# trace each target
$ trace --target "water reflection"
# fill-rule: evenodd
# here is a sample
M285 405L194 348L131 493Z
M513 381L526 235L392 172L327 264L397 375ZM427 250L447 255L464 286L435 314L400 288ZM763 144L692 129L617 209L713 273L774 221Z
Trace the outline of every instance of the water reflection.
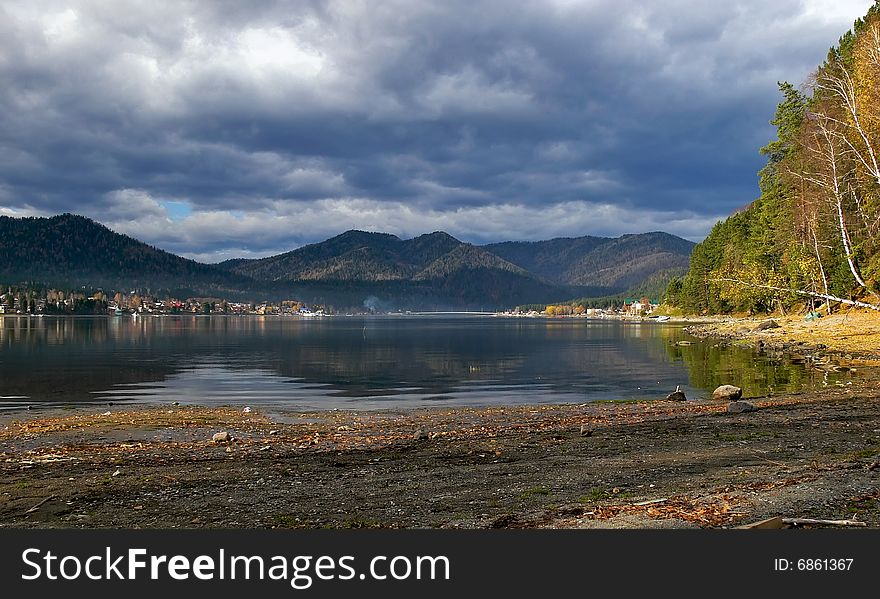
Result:
M691 340L678 326L604 321L478 318L342 317L318 320L271 317L235 317L168 316L164 317L62 318L0 318L0 406L119 401L179 401L207 404L264 403L313 408L348 407L390 407L442 403L460 405L561 402L662 397L679 383L691 398L705 396L720 383L741 385L753 396L823 384L822 375L792 362L768 360L747 349ZM687 347L675 343L686 338L694 342Z

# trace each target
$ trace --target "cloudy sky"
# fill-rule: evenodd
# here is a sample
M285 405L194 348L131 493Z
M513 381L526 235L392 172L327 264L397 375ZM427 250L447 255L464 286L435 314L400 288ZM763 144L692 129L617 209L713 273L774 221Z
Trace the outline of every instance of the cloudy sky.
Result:
M843 32L874 0L528 0L520 2L471 0L299 1L32 1L0 4L0 215L82 214L165 249L207 261L285 251L353 228L391 232L406 237L441 229L470 242L665 231L700 241L714 222L756 198L759 149L769 138L779 79L801 84Z

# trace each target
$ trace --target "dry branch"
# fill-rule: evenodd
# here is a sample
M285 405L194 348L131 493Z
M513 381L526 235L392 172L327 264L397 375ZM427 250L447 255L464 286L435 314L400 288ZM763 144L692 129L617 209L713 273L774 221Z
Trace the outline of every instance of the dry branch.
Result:
M27 510L26 509L25 514L33 513L40 507L46 503L56 498L56 495L51 496L47 497L42 500Z

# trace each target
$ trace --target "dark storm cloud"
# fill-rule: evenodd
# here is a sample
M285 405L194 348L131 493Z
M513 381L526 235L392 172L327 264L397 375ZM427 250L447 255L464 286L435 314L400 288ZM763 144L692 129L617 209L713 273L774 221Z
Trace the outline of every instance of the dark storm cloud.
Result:
M699 240L715 220L755 198L759 148L769 137L778 79L801 82L839 36L872 2L808 0L705 2L536 1L530 2L316 2L108 3L42 1L0 9L0 208L5 214L80 212L169 249L210 260L237 254L266 254L357 227L412 235L441 228L470 241L665 230ZM185 202L193 211L184 217L169 212L166 202Z

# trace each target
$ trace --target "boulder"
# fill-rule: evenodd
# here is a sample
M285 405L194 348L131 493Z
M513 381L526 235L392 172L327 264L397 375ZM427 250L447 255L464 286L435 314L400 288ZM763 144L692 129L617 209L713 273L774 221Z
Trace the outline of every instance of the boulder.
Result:
M742 396L742 389L735 386L726 384L718 387L714 390L712 396L714 400L738 401Z
M778 328L781 326L773 319L768 319L760 323L755 327L754 331L761 331Z
M686 401L686 397L683 391L681 389L679 384L675 391L669 394L666 398L667 400L676 401Z
M212 437L212 441L217 443L228 442L232 439L231 435L228 432L225 431L216 433Z
M755 405L747 401L735 401L728 404L727 412L733 414L752 412L759 410Z

